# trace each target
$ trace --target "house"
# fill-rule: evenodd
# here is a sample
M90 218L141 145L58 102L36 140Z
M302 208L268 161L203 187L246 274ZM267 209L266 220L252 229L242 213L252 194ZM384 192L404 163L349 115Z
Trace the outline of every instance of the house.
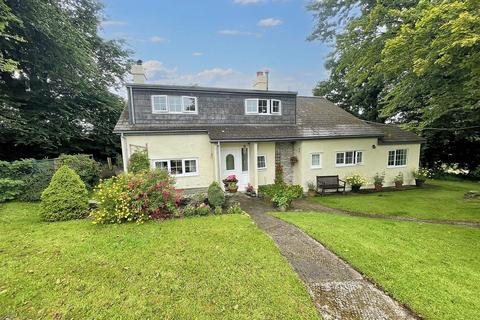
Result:
M129 155L138 150L147 150L152 168L164 168L176 177L178 188L205 188L213 181L220 181L229 175L235 174L239 181L239 190L243 190L249 183L256 187L274 182L276 164L282 164L285 182L302 185L306 190L308 182L315 181L316 176L337 175L343 178L353 173L359 173L367 178L369 186L373 186L373 175L385 172L385 185L393 185L393 179L400 171L404 174L405 184L414 184L412 173L419 166L420 146L424 140L416 135L394 126L367 122L357 118L324 98L299 96L296 92L268 90L268 73L258 72L253 89L229 89L192 86L146 84L141 60L133 67L134 83L127 84L128 102L114 130L121 138L124 167L126 171Z

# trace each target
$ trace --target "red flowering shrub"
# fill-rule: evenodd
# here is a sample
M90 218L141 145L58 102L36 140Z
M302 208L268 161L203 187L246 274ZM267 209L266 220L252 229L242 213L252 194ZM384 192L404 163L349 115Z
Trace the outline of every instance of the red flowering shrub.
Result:
M132 199L131 209L139 215L145 214L151 219L161 219L170 218L178 213L178 204L181 200L181 194L174 189L175 182L173 178L169 176L167 172L160 170L156 170L135 175L130 180L128 186Z

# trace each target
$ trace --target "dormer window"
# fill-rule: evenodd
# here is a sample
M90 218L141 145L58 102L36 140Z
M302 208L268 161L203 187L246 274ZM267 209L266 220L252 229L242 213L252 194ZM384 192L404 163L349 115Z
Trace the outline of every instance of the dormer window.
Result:
M248 114L279 115L281 114L281 101L274 99L245 99L245 113Z
M151 99L152 103L152 113L169 113L173 114L192 113L198 113L197 104L197 98L189 96L182 96L160 95L152 95Z

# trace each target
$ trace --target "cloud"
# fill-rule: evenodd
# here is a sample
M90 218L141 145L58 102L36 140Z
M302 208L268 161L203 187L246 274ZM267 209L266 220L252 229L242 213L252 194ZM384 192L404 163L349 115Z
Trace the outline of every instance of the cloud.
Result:
M205 54L202 52L194 52L193 51L192 56L197 57L202 56Z
M257 24L260 26L269 27L277 26L283 23L284 22L280 19L272 18L267 18L259 20Z
M245 5L246 4L253 4L258 3L262 0L234 0L234 3L239 4Z
M117 20L103 20L101 23L101 24L103 27L110 26L123 26L129 24L125 21Z
M149 38L149 41L155 43L161 43L168 42L168 39L158 36L153 36Z
M256 36L258 37L262 35L260 34L247 31L234 30L230 29L225 29L227 30L220 30L218 33L221 35L241 36Z
M177 68L168 68L161 62L157 60L148 60L143 63L143 65L147 79L154 79L159 77L168 79L175 78L177 73Z

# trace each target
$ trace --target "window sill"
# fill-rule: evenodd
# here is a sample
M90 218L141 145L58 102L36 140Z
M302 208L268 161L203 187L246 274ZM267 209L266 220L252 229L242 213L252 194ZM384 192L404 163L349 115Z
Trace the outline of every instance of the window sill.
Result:
M402 165L398 166L387 166L388 169L403 168L407 167L407 165Z
M362 166L363 164L364 163L359 163L357 164L336 164L335 167L347 167Z
M264 171L268 168L267 167L263 167L261 168L257 168L258 171Z
M322 167L320 166L311 167L313 166L310 167L311 170L315 170L322 169Z
M193 174L187 173L189 174L176 174L178 175L171 174L171 176L176 178L189 177L199 176L199 173L191 173Z

